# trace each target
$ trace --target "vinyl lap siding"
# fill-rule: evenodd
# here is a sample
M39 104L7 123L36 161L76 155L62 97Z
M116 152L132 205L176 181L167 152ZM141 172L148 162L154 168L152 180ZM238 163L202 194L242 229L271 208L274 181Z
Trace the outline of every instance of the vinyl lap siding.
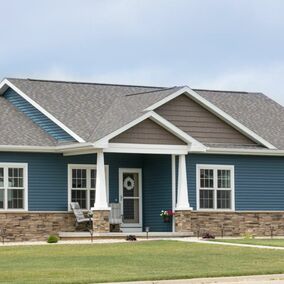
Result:
M188 186L189 184L189 195L191 206L196 207L196 164L210 164L231 165L235 165L235 198L236 210L241 211L250 211L254 210L258 211L262 211L284 210L284 157L268 157L252 156L218 155L204 155L192 154L187 156Z
M185 145L185 143L174 135L163 128L151 120L147 119L122 133L111 140L110 139L110 143L128 143L151 144L155 144L176 145Z
M67 133L57 125L38 110L23 98L10 88L4 93L4 97L12 104L16 107L22 112L26 114L30 119L51 136L55 139L59 141L75 141L74 138Z
M105 153L105 164L109 166L109 202L119 202L119 177L118 179L119 168L142 168L142 180L143 220L143 229L149 225L151 231L171 231L171 224L163 223L159 215L161 209L171 209L171 157L167 155L115 154ZM64 156L60 154L38 153L12 153L2 152L0 155L0 162L28 163L28 206L29 211L66 211L68 206L68 164L96 164L96 155Z
M165 231L172 231L172 223L164 223L160 215L161 210L172 209L172 186L171 163L171 155L144 155L143 180L143 218L144 230L145 226L149 226L151 231L156 231L160 232Z
M159 114L169 121L194 138L203 143L229 143L239 145L255 145L255 143L230 126L213 114L186 96L185 95L181 95L155 110Z

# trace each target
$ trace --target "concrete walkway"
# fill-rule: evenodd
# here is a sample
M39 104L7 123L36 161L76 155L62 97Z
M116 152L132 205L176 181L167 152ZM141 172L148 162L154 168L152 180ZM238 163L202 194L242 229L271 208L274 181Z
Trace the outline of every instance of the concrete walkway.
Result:
M127 282L122 282L108 283L111 284L226 284L271 284L284 284L284 274L275 274L271 275L249 276L229 277L207 278L202 278L178 280L167 280L149 281Z
M219 245L232 246L243 247L247 247L263 249L283 250L284 250L284 247L269 246L259 245L246 244L230 243L218 241L208 241L190 237L192 238L175 238L170 240L173 240L187 242L199 243L204 244Z

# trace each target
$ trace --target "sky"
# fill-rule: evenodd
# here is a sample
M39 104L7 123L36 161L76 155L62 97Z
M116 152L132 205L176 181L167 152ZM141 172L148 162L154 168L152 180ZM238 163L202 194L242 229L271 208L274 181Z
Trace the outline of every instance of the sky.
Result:
M198 88L263 92L284 106L284 89L282 85L284 78L284 1L280 0L41 0L0 0L1 14L0 28L1 32L0 47L0 78L9 77L37 78L46 79L163 86L187 85L192 88Z

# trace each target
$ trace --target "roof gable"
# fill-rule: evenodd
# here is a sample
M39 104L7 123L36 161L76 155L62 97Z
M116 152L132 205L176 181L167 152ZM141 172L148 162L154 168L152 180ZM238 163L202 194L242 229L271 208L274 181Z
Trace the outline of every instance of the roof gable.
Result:
M54 139L30 120L25 114L19 111L10 103L4 97L0 96L0 112L1 116L0 123L0 128L1 132L0 139L0 145L15 146L55 146L57 143L55 139Z
M125 131L113 138L108 142L113 143L124 143L145 144L151 144L174 145L186 145L186 143L150 119L148 118L141 122Z
M23 113L29 118L37 125L52 137L59 142L76 142L74 138L67 133L47 117L23 98L20 95L10 88L3 94L3 97L19 110Z
M212 144L227 144L245 146L258 145L256 143L242 134L219 118L185 95L181 95L154 110L163 117L197 140L209 146Z
M284 108L282 106L261 93L242 92L220 91L200 90L196 90L201 96L229 114L241 123L268 141L279 149L284 149Z

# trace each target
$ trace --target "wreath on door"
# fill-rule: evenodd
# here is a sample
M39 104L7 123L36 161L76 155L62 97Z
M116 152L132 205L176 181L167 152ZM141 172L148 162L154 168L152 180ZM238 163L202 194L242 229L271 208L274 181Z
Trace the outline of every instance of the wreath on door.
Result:
M135 183L134 179L133 179L129 176L124 179L124 183L123 184L125 189L130 190L134 189Z

